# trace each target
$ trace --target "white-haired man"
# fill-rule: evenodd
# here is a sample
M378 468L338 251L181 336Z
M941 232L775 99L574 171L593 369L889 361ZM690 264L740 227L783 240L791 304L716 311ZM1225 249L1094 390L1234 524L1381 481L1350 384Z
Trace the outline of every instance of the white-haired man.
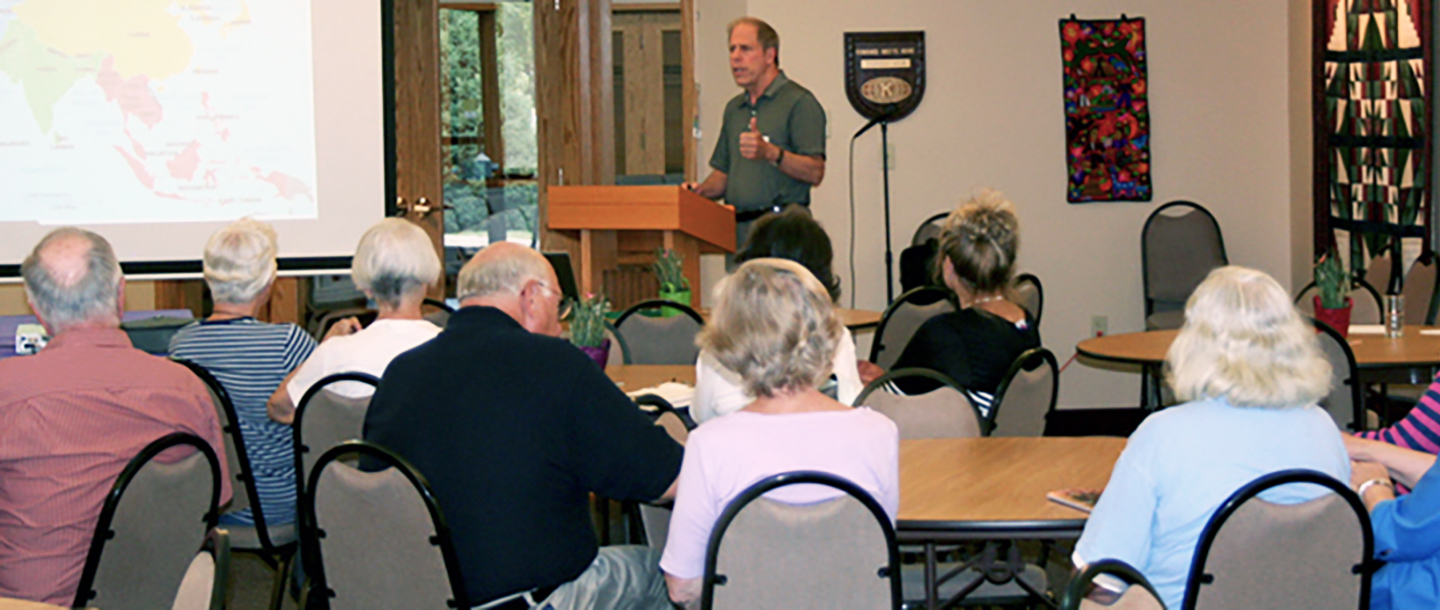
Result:
M124 281L111 246L99 235L75 228L61 228L44 237L21 266L28 303L53 338L39 355L0 360L0 596L71 606L104 498L126 464L148 444L173 431L198 435L223 455L223 443L215 409L205 385L184 367L133 348L119 324L123 307ZM231 493L228 482L223 482L222 501L228 501Z
M366 416L365 438L397 451L427 476L450 526L470 603L486 610L595 608L671 608L658 566L659 554L648 547L598 547L589 512L589 493L609 498L646 501L672 497L683 450L639 412L633 403L578 349L558 338L560 294L555 273L543 256L528 248L503 242L486 247L460 271L457 289L462 305L437 338L395 358L386 371Z

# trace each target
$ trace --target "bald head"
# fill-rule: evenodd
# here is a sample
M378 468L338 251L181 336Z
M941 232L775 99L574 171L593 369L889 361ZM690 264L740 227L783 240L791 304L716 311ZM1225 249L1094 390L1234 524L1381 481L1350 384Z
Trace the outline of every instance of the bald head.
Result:
M457 280L457 293L463 306L486 306L498 309L509 315L530 332L557 337L561 331L558 314L562 297L557 287L558 283L553 269L543 255L529 248L506 242L500 242L487 247L473 257L462 269Z
M508 242L499 242L490 245L478 252L460 271L457 280L457 295L462 301L477 297L484 297L504 294L517 295L529 281L545 282L552 286L557 283L553 269L543 255L533 249Z
M112 248L104 238L95 233L71 227L54 230L40 241L21 266L28 302L53 335L73 326L88 324L119 326L121 271Z

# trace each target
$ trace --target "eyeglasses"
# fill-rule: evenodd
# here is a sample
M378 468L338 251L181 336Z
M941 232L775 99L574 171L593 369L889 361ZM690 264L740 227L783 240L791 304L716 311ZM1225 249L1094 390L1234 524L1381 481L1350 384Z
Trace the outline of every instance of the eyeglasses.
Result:
M573 310L573 301L569 298L565 296L547 282L537 282L537 284L551 294L559 295L560 299L557 305L557 316L559 320L564 320L568 318Z

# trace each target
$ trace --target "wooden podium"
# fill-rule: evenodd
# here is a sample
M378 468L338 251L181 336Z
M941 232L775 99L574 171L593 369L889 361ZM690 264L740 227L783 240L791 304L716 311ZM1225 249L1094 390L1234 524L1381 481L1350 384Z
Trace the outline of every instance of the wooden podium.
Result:
M735 249L735 215L732 209L677 186L551 186L548 190L548 229L560 231L576 231L579 235L578 288L583 293L605 293L617 309L657 296L658 284L649 270L657 248L673 249L683 257L684 274L692 287L692 306L701 307L700 253L732 253Z

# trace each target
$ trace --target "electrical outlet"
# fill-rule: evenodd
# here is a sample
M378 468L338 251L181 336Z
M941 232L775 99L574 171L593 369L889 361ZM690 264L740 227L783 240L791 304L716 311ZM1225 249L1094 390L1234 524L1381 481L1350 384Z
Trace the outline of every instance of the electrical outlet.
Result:
M1100 315L1095 315L1091 317L1091 335L1096 337L1103 336L1108 333L1108 321L1106 316Z

